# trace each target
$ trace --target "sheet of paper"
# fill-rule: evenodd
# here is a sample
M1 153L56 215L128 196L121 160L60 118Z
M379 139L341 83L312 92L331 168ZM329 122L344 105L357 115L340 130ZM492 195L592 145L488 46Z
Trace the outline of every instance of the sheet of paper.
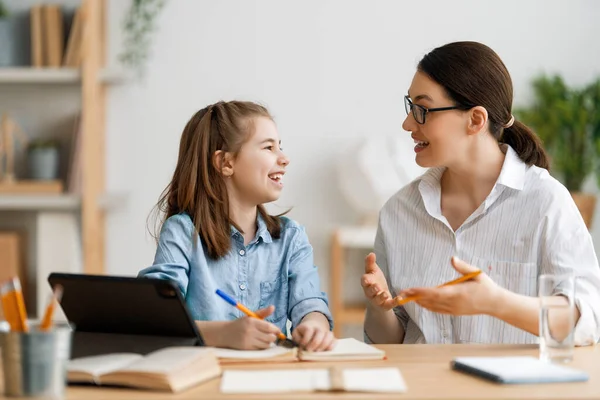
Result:
M328 369L285 369L283 370L228 370L224 371L221 383L221 392L226 393L248 394L253 393L274 393L295 392L330 391L330 377ZM401 393L406 391L405 383L398 368L349 368L343 370L344 389L348 391L382 393Z
M80 371L88 373L96 377L106 373L121 369L129 365L142 358L142 355L131 353L116 353L113 354L85 357L74 359L69 361L67 367L67 371Z
M358 356L378 358L379 357L383 358L385 352L370 345L352 338L346 338L342 339L338 339L334 348L330 351L318 352L303 352L303 357L313 359L330 358Z
M226 393L272 393L295 392L308 392L316 390L329 390L329 374L327 369L307 369L301 370L287 369L285 370L228 370L224 371L221 383L221 392Z
M264 350L239 350L220 348L216 348L216 354L218 358L243 359L266 359L281 356L292 352L293 350L279 346L273 346Z
M398 368L349 368L343 370L344 384L346 391L394 393L401 393L407 390L406 385Z

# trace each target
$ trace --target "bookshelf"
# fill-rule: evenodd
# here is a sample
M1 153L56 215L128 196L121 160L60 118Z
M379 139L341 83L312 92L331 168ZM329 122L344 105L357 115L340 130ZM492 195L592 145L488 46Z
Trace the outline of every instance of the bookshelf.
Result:
M50 292L46 281L48 273L54 271L104 274L105 213L123 204L126 199L126 193L105 193L105 110L106 92L109 87L127 82L130 76L122 70L105 68L105 29L106 0L61 0L47 3L72 8L82 6L81 64L79 68L53 67L14 67L0 68L0 113L4 108L25 115L32 115L27 131L43 137L51 130L68 130L67 115L81 113L80 129L81 183L78 193L0 193L0 230L24 231L27 259L25 267L29 277L26 292L31 317L38 316ZM20 0L8 3L8 8L23 11L39 3L32 0Z

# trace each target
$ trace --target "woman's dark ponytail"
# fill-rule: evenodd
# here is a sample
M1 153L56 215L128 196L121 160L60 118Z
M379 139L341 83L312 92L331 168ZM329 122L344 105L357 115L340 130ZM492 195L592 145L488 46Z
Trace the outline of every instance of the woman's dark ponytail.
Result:
M502 134L501 141L511 146L518 155L520 159L528 165L534 165L549 170L550 167L549 158L545 150L539 137L528 127L524 124L515 120L511 127L505 128Z

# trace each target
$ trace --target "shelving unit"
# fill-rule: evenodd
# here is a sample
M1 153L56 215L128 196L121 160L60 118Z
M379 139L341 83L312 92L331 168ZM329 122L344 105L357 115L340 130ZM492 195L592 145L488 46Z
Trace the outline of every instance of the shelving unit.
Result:
M104 274L105 212L123 203L126 199L125 194L105 193L105 147L104 143L106 87L126 82L130 76L121 70L104 68L105 52L105 0L82 0L80 4L83 8L82 68L36 68L32 67L0 68L0 82L7 97L3 99L5 105L17 101L20 112L33 112L38 118L32 129L52 123L52 110L41 110L39 100L35 106L29 104L29 98L35 99L39 90L51 90L51 97L60 103L61 92L81 101L77 110L81 112L81 188L79 194L0 194L0 229L11 229L22 230L24 225L21 221L27 221L27 237L28 257L32 258L26 267L32 283L28 286L34 293L27 296L33 303L30 308L32 317L39 316L50 290L46 281L48 273L53 271ZM56 105L53 110L65 107L62 103ZM16 3L20 7L26 7L31 4ZM74 1L64 3L71 8ZM69 99L70 111L75 111Z
M336 229L332 235L331 248L330 303L333 316L335 322L334 327L334 334L338 337L343 337L343 327L347 325L358 325L363 323L365 311L365 304L347 304L345 300L344 290L345 262L345 252L349 249L373 249L376 232L376 227L366 226L347 226Z

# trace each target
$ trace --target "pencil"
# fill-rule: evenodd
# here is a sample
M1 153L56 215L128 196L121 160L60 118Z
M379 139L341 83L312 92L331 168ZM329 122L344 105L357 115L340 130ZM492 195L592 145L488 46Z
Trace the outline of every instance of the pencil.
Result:
M0 286L0 292L2 303L3 311L12 331L19 332L28 332L27 318L27 314L21 287L20 281L18 277L14 277Z
M464 282L472 279L479 275L483 271L478 270L473 272L466 274L456 279L437 286L439 288L456 284ZM397 297L396 300L397 305L402 305L415 300L419 297L417 296L410 296L405 298Z
M255 313L246 307L242 304L238 302L230 296L219 289L217 289L215 293L222 298L227 302L237 308L241 311L248 316L253 318L262 319ZM298 346L294 342L287 338L287 336L280 331L277 335L278 339L288 344L293 343L293 345Z
M40 331L48 331L52 326L52 319L56 306L56 304L60 301L62 297L63 289L61 285L56 285L53 292L50 296L48 304L40 326Z

